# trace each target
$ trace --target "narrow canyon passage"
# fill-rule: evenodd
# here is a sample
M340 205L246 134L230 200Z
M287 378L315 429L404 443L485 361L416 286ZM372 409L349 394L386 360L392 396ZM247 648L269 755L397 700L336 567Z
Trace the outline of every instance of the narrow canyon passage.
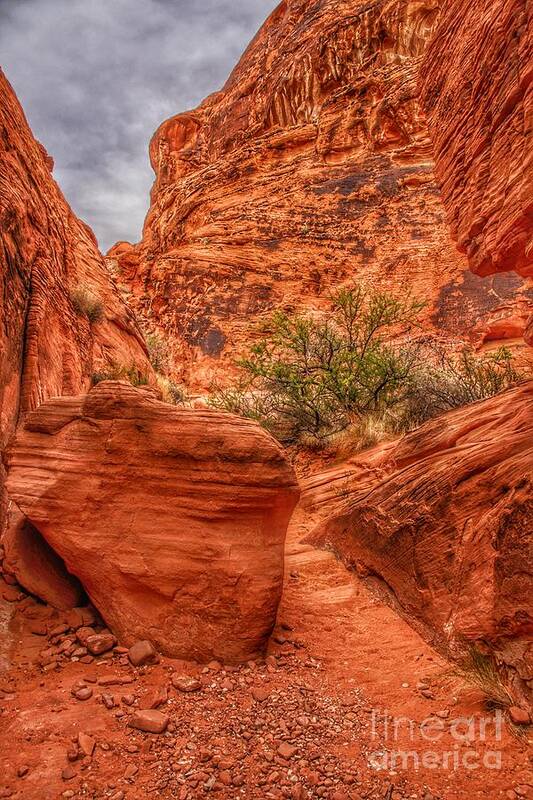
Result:
M180 96L181 38L159 21L154 6L171 6L182 34L191 15L205 28L216 5L232 29L241 14L236 0L63 3L54 0L53 49L68 58L70 79L54 92L46 57L47 14L18 2L33 23L21 29L19 61L32 89L29 98L18 87L18 67L0 67L0 800L504 800L533 800L533 165L529 119L533 101L533 4L518 0L280 0L227 78L210 62L217 49L233 60L221 26L201 35L194 60L182 73L192 90L212 69L217 81L204 96ZM31 95L38 94L74 168L76 144L91 143L82 187L99 219L146 206L145 224L110 238L104 254L95 231L77 216L59 187L68 173L43 130L43 145L34 137L10 79L38 123ZM115 190L139 169L120 129L140 133L149 107L158 118L155 133L144 141L155 183L121 201ZM158 35L157 51L171 59L153 99L142 90L146 75L159 72L136 23ZM119 28L135 48L131 71L109 20L118 8L125 17ZM91 177L100 158L110 191L100 192ZM104 99L105 117L83 87L88 78ZM70 35L62 6L79 11ZM465 656L464 668L447 660L447 649ZM65 129L64 102L77 114ZM106 100L106 87L132 107ZM107 39L91 39L91 20ZM38 56L34 74L27 41ZM118 77L105 66L110 53Z

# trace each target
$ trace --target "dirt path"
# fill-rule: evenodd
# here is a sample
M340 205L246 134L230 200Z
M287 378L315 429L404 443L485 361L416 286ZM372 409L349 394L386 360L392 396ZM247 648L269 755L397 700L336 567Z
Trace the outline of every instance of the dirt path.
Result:
M29 630L47 611L31 601L0 605L0 619L5 621L0 652L6 659L8 639L11 665L0 677L0 797L21 800L54 800L58 798L111 798L115 800L218 798L315 800L453 800L533 797L527 743L511 736L504 724L501 741L496 739L493 719L487 727L486 741L480 741L478 718L487 716L478 702L456 699L443 675L446 664L394 611L370 593L366 586L331 555L301 543L314 523L299 509L288 535L286 585L278 625L265 663L232 669L213 664L209 669L164 658L158 665L134 669L120 650L85 664L63 655L44 672L36 662L49 643ZM171 719L166 733L157 737L127 727L133 708L155 705ZM202 687L190 694L173 689L172 676L180 673L198 678ZM77 744L80 732L95 742L93 755L84 755ZM76 684L90 688L92 696L82 703L71 695ZM500 754L501 767L482 766L488 752ZM457 718L474 715L475 727L455 724ZM71 630L55 638L55 648L76 635ZM422 760L433 752L438 765L430 769ZM62 619L57 614L47 622L52 627ZM449 753L447 769L442 764L445 753ZM5 626L8 615L10 634L6 637Z
M324 667L324 684L328 691L342 692L353 690L360 692L371 709L370 750L401 752L395 763L402 763L408 752L409 778L421 789L428 786L442 798L485 797L490 786L490 797L533 797L532 757L526 741L519 741L511 735L505 723L501 726L501 740L492 714L485 710L481 698L454 678L449 664L403 619L369 590L356 574L348 570L330 553L318 550L302 542L317 523L300 508L294 516L287 542L286 585L279 618L298 631L307 649ZM423 755L435 751L440 768L423 769ZM444 753L461 753L460 765L449 757L450 769L446 769ZM462 762L467 750L476 751L466 757L467 763L480 765L474 769L465 767ZM480 741L482 724L486 726L487 741ZM384 715L396 720L396 730L391 719L385 729ZM418 776L412 768L418 759L420 766ZM473 724L467 725L464 718L473 719ZM392 763L388 761L377 759L377 764ZM484 757L490 768L483 768Z

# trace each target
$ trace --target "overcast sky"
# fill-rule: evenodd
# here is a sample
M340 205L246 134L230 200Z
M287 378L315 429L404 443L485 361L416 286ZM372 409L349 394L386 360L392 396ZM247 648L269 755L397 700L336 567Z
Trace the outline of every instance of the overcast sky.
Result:
M92 226L104 251L119 239L138 241L153 177L148 157L148 142L159 124L169 116L196 106L205 96L221 87L248 43L279 0L0 0L0 63L18 95L34 133L55 159L54 175L77 214Z

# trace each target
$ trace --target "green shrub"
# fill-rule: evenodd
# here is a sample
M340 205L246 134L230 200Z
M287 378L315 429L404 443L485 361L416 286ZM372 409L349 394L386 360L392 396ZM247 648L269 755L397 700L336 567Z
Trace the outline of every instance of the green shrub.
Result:
M457 353L451 353L441 348L426 347L421 349L419 359L420 365L415 374L406 400L397 417L396 428L399 432L411 429L449 410L491 397L506 389L518 384L526 377L515 365L512 353L508 348L503 347L492 353L476 355L471 348L465 347Z
M92 323L100 322L104 317L104 307L100 298L84 285L80 285L71 292L70 297L75 312L80 316L84 316Z
M343 288L333 297L329 311L318 319L308 316L290 316L281 312L274 314L263 329L263 338L251 348L249 355L237 362L242 375L234 386L227 388L214 387L210 403L216 407L257 421L273 433L280 441L308 446L313 441L352 453L409 430L448 410L490 397L524 379L514 364L512 353L505 347L491 354L477 355L468 346L456 353L417 341L410 336L423 305L410 297L399 299L384 292L370 293L358 287Z
M330 311L321 319L304 316L291 317L279 311L269 321L265 330L268 336L252 347L249 356L237 362L244 376L237 387L229 389L215 388L211 401L212 405L257 420L282 441L292 443L311 437L320 441L344 430L355 421L369 415L378 416L405 400L406 392L416 364L416 354L411 348L394 344L391 338L407 331L415 324L423 304L409 297L401 300L383 292L369 293L357 286L339 290L332 299Z
M115 380L119 380L128 382L132 385L137 387L149 384L148 377L141 372L138 368L133 365L127 366L113 363L106 369L93 373L92 378L92 385L94 386L103 381Z

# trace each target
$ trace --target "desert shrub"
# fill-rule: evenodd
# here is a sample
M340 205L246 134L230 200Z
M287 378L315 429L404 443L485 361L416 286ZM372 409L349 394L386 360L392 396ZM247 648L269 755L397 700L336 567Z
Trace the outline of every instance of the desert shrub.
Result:
M187 395L184 389L169 379L157 373L156 378L158 387L161 393L161 398L164 402L175 405L185 405L188 401Z
M101 382L111 380L119 380L128 382L132 385L137 387L149 384L148 377L144 374L134 365L127 366L115 363L111 363L106 369L93 373L92 378L93 387Z
M162 375L166 375L170 368L171 359L167 342L158 332L148 333L145 337L150 362L155 371Z
M472 643L466 643L462 656L450 673L451 679L458 679L463 686L473 688L480 692L484 697L487 707L504 709L516 704L505 670L500 667L491 653L482 651Z
M313 442L340 448L348 453L355 452L414 428L426 421L451 409L490 397L520 382L525 376L517 369L511 352L506 347L489 354L477 355L467 346L458 352L431 344L412 336L423 304L407 296L401 300L385 292L369 292L357 286L341 289L332 299L330 309L320 317L288 315L282 312L275 313L262 329L263 337L238 364L241 376L235 385L228 388L213 387L210 403L215 407L258 421L284 443L308 446Z
M339 290L332 299L328 313L319 319L308 316L289 316L282 312L274 313L263 332L268 335L252 347L249 355L238 362L243 378L236 387L228 389L215 388L211 401L212 405L259 421L283 442L290 443L301 441L310 437L321 441L346 429L350 424L367 416L379 416L404 401L416 364L417 352L405 344L401 346L393 342L393 335L405 334L416 322L423 304L409 297L400 300L385 292L370 293L359 287L350 287Z
M80 316L84 316L92 323L96 323L102 320L104 316L104 307L100 298L84 285L79 285L71 292L70 297L75 312Z
M343 431L328 438L325 447L329 453L334 454L337 459L345 460L360 452L373 447L382 442L396 438L398 433L395 429L395 418L392 411L386 411L366 415L354 421Z
M434 347L422 347L418 360L420 364L416 371L405 402L399 409L394 425L399 432L412 429L432 418L452 409L491 397L506 389L518 384L527 377L516 367L511 351L504 347L492 353L477 355L468 346L455 353Z

